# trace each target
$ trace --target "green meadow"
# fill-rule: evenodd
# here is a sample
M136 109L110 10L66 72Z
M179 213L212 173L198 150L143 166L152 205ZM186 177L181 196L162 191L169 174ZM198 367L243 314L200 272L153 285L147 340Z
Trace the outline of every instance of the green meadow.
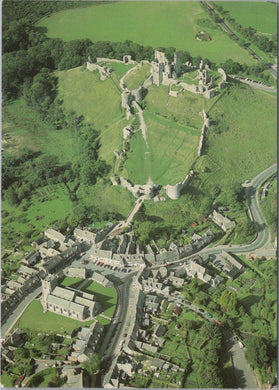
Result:
M187 50L194 56L201 55L205 58L209 58L214 62L223 62L229 57L241 63L251 64L255 62L252 58L223 32L219 30L209 17L206 11L200 6L199 2L190 1L184 2L151 2L143 1L139 2L131 1L127 2L119 2L72 10L62 11L42 20L40 26L48 28L48 37L61 39L68 41L76 39L89 38L94 42L99 41L122 41L129 40L143 45L155 47L161 46L166 47L174 47L178 50ZM198 32L205 29L211 37L211 41L198 41L195 37Z
M125 78L124 82L128 89L131 90L138 88L150 75L151 73L151 65L149 64L143 64L141 67L137 68L130 73Z
M218 1L217 4L222 6L224 10L228 12L230 16L236 20L236 22L240 24L244 27L248 27L250 26L260 32L268 34L275 34L277 30L277 21L276 14L277 16L276 4L271 2L265 1Z
M101 81L98 72L90 72L83 67L79 67L63 72L56 72L59 79L59 90L58 92L59 98L63 99L65 109L69 111L73 111L85 117L86 121L90 123L94 129L101 131L101 143L100 156L109 163L112 163L114 159L113 151L122 145L122 129L128 124L121 111L120 107L121 97L121 91L119 85L119 77L113 72L111 78ZM128 70L123 68L123 74ZM79 92L73 95L73 91ZM116 65L119 71L119 64Z

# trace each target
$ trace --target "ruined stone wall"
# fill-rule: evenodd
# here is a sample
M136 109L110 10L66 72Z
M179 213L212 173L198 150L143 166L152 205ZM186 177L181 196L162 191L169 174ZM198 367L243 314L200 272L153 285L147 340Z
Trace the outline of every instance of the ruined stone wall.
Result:
M227 81L227 77L225 72L222 68L218 68L218 72L222 75L222 81Z
M145 88L147 88L151 86L153 82L153 77L152 75L150 76L144 81L143 86Z
M180 82L179 85L180 86L187 91L195 93L198 93L199 91L198 86L193 84L189 84L184 82Z
M153 78L153 82L155 85L160 86L162 82L162 75L164 67L164 64L162 63L158 63L153 61L151 64L151 70Z
M206 128L209 128L210 123L207 115L204 110L203 110L201 114L203 118L204 122L202 128L199 144L198 152L198 156L201 156L203 146L204 142L205 132Z
M98 57L96 58L96 62L110 62L123 63L123 61L115 59L106 58L102 58Z

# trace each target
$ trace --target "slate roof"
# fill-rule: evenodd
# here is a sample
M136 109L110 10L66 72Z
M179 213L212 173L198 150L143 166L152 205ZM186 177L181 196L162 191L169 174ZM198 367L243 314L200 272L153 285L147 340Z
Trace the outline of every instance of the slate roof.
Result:
M62 287L56 286L53 291L52 294L58 297L71 301L74 299L76 293L75 292Z

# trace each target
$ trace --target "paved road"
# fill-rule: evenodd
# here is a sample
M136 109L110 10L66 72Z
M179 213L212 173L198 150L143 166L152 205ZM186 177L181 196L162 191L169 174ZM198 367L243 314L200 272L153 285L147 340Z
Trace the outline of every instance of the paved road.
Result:
M253 371L245 358L245 354L244 350L240 345L237 339L234 339L233 334L230 330L223 330L224 336L228 351L231 355L234 367L236 384L238 388L245 388L252 389L259 388L256 377Z
M31 302L34 298L40 294L42 289L40 285L34 292L29 294L14 310L7 320L6 320L2 323L1 324L1 338L4 338L5 336L9 331L17 320L22 314L26 308Z

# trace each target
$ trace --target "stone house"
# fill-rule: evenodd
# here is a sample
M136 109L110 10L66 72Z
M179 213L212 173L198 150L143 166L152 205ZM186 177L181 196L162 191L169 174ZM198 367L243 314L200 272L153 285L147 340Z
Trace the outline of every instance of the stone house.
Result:
M191 260L189 260L186 264L185 268L186 270L187 275L192 278L196 277L197 278L206 283L210 283L212 278L207 272L206 270L207 269L202 266L196 263Z
M183 286L184 282L184 279L174 276L171 276L170 275L169 280L172 284L174 286L179 288Z
M222 253L216 255L216 258L212 261L212 265L220 271L225 273L229 278L233 279L237 276L238 276L240 272L242 272L244 268L242 264L240 263L234 258L231 255L224 251L220 252Z
M225 231L232 228L236 225L234 221L232 221L228 218L224 216L215 210L214 210L212 215L213 219L213 221Z
M165 326L161 324L157 324L154 329L154 333L153 331L154 336L159 337L163 336L166 332L166 330L167 330Z
M44 233L44 235L48 238L52 240L60 243L60 244L65 242L66 236L55 230L56 229L48 228Z
M36 264L40 258L40 253L37 251L33 251L25 255L25 256L21 261L22 264L26 264L28 266Z
M99 273L95 272L94 272L91 278L93 281L100 284L104 287L108 287L112 286L112 282L111 282L104 276Z
M91 244L95 243L96 233L94 233L88 230L84 229L84 230L79 228L75 228L74 232L74 236L76 237L79 242L84 242L93 243Z

